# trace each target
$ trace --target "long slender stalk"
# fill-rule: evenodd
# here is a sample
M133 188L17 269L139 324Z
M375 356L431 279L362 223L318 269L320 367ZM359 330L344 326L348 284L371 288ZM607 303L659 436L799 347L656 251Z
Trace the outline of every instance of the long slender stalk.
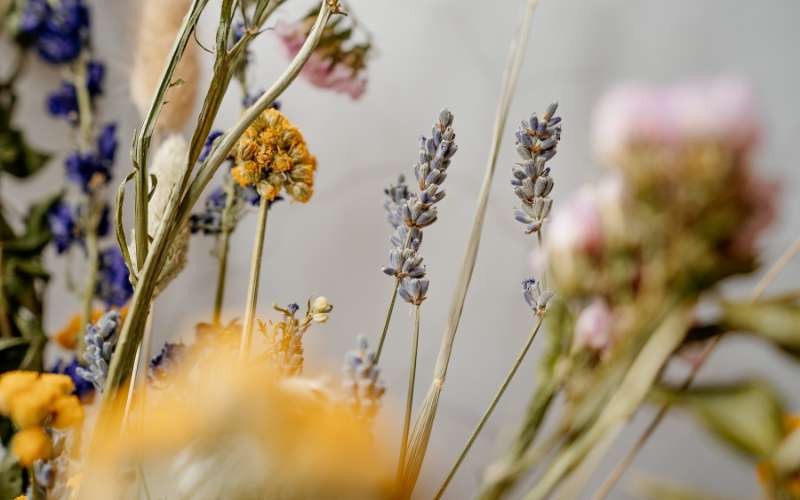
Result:
M670 403L664 403L631 448L613 470L593 496L593 500L602 500L607 497L632 463L638 453L653 434L671 408ZM777 260L757 283L753 289L750 297L753 302L757 301L790 261L800 252L800 237L785 250ZM719 335L708 342L703 350L697 363L694 363L686 377L681 384L679 390L686 390L691 386L705 362L724 336Z
M408 440L408 436L410 425L410 420L413 407L414 392L419 339L420 325L420 304L414 306L414 321L410 359L408 381L406 402L402 435L400 446L400 454L397 466L397 480L399 484L401 479L407 451Z
M154 95L142 125L133 142L131 157L136 172L135 183L135 242L137 271L143 268L148 253L148 215L147 211L148 197L148 183L147 160L151 139L155 129L160 112L165 102L165 96L168 90L173 83L172 78L202 12L209 0L193 0L188 12L184 19L178 35L171 49L169 58L160 78L158 87Z
M262 196L260 200L259 211L256 234L254 238L254 244L251 262L246 309L244 315L244 322L240 342L240 358L246 359L249 355L252 334L256 310L264 243L269 205L268 197Z
M396 301L401 280L396 278L390 301L385 318L376 353L375 363L379 361L385 341L388 331Z
M3 242L0 240L0 335L4 338L11 338L13 334L8 314L8 308L4 280L5 273L4 270L4 259Z
M201 196L203 191L244 131L289 85L298 75L319 41L323 31L334 10L327 0L322 0L318 17L301 49L278 80L249 108L242 115L239 120L223 138L200 169L186 192L179 190L184 195L172 197L166 210L164 219L152 243L152 248L139 272L139 283L130 302L129 311L121 330L119 340L110 366L103 405L104 415L121 402L114 398L125 398L125 392L119 390L129 378L136 349L142 338L144 323L154 291L155 280L166 257L166 251L176 232L187 221L192 209ZM191 30L185 23L183 30ZM204 4L205 0L196 0L200 3Z
M228 258L228 254L231 234L230 230L223 229L220 238L220 245L218 258L219 260L219 266L212 320L212 324L217 325L221 324L221 314L224 296Z
M423 404L422 410L415 422L409 449L408 463L404 470L403 492L410 496L416 483L426 452L437 410L439 397L445 380L453 346L477 257L484 220L501 141L505 127L510 106L523 60L534 12L540 0L527 0L525 13L517 34L512 43L494 125L491 147L470 235L465 252L459 277L452 301L446 329L437 359L432 382Z
M538 314L536 322L527 339L498 390L467 441L450 470L444 481L438 490L434 498L437 500L441 498L478 436L489 419L525 357L542 324L544 316Z
M597 443L614 438L623 428L626 422L643 401L660 372L662 367L682 341L692 320L693 301L676 306L653 333L625 375L617 390L589 429L574 441L564 448L532 489L523 499L528 500L538 500L548 497L563 478L581 462Z

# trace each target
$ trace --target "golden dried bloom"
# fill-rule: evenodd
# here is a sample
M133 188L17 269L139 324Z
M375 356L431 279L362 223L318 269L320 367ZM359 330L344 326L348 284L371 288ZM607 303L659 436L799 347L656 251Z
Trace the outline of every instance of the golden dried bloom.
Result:
M283 188L290 197L305 204L313 194L313 183L316 166L316 157L310 155L302 134L281 112L275 109L266 109L242 135L234 150L236 160L236 164L231 173L234 179L242 186L255 186L261 195L270 201L275 199Z
M289 500L332 498L351 500L375 500L393 498L391 490L391 463L380 445L346 407L333 400L309 396L309 391L286 387L279 376L265 363L242 364L236 351L230 352L224 347L213 349L214 356L188 354L190 359L168 375L169 380L161 390L149 390L138 420L120 434L117 420L112 418L114 432L103 433L92 452L83 476L92 479L81 484L80 499L109 498L131 498L124 495L129 483L124 477L132 462L138 464L146 475L153 498L191 498L195 500L211 500L221 498L278 498ZM101 420L95 432L104 432L106 423Z
M52 426L59 428L72 427L81 423L83 415L78 399L71 395L74 388L73 382L68 376L59 374L39 374L35 372L13 371L0 376L0 413L10 417L16 427L20 429L34 428L43 425L48 417L53 417Z
M14 435L11 445L12 452L23 466L31 466L35 460L51 458L52 450L52 443L49 437L42 427L32 427L32 428L21 430Z

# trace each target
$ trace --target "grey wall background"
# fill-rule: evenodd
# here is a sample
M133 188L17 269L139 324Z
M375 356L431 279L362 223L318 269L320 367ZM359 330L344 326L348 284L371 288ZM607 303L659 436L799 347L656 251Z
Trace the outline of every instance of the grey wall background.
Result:
M315 89L301 80L283 95L284 111L301 127L320 163L317 194L308 206L280 204L270 217L259 314L273 318L269 303L302 301L311 294L325 294L336 306L331 322L307 336L309 373L332 372L335 379L342 354L360 332L374 339L382 323L392 283L378 271L387 256L389 231L382 209L382 187L415 162L417 135L427 133L440 107L447 106L455 113L459 150L447 182L448 196L440 208L440 222L427 232L423 251L432 280L430 297L423 310L418 402L427 388L480 185L508 43L520 16L523 0L430 0L413 2L352 0L352 7L375 35L379 54L370 63L369 93L359 102ZM794 0L751 2L743 0L544 0L536 14L531 39L511 113L512 124L555 99L560 100L565 132L554 169L556 204L582 183L604 174L591 157L588 122L593 103L612 83L627 79L666 81L692 76L743 75L751 80L762 104L765 132L758 168L782 182L781 215L764 242L764 261L772 261L799 233L800 181L798 174L800 118L798 52L800 4ZM495 390L533 322L520 296L519 282L528 275L528 254L532 246L511 216L514 203L507 181L513 157L511 133L505 135L481 248L418 497L425 499L438 484ZM638 459L628 480L643 474L667 477L732 498L754 498L758 493L753 467L710 440L691 420L676 412L670 415ZM134 2L94 2L97 52L110 66L109 96L102 102L102 118L119 120L123 137L117 179L128 170L125 147L139 118L127 98L127 71L131 63ZM189 334L195 321L207 319L212 303L216 265L208 237L193 238L189 266L155 306L155 333L161 340ZM486 465L508 438L533 388L536 346L449 491L448 498L470 497ZM703 371L703 380L753 374L773 379L796 409L800 400L799 370L784 357L754 341L727 339ZM36 143L63 154L71 141L65 126L43 116L43 96L58 84L58 72L34 63L24 81L19 121ZM390 400L382 424L396 433L404 390L411 318L402 303L395 315L383 364ZM225 318L242 315L254 220L251 216L235 232ZM2 187L2 197L20 206L63 183L61 163L57 162L33 183L21 185L8 180ZM274 38L267 33L257 44L253 81L267 87L287 63ZM78 307L59 274L50 290L47 324L58 329ZM650 412L642 411L609 455L595 485L631 444ZM797 286L800 261L794 262L774 286L775 291ZM237 117L239 96L232 96L216 125L228 127ZM201 23L200 38L212 46L215 2ZM275 16L292 21L311 4L298 0ZM753 280L740 280L729 287L732 294L745 295ZM612 498L635 498L621 486ZM50 261L57 270L67 264L51 254ZM7 61L8 47L3 46L0 60Z

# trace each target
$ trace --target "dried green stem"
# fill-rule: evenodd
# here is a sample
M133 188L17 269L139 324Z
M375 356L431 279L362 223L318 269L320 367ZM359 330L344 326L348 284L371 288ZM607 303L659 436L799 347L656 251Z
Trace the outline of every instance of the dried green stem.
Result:
M13 334L8 314L8 309L4 279L5 275L4 264L4 255L3 242L0 240L0 335L4 338L9 338L13 337Z
M516 36L512 43L493 130L491 147L470 235L465 252L458 281L451 304L447 325L437 359L432 382L423 404L423 408L415 422L409 449L408 463L404 470L404 480L403 491L410 495L416 483L423 462L437 410L439 397L445 380L453 346L477 257L484 220L501 140L505 129L508 113L520 71L534 13L539 0L527 0L525 13Z
M76 92L78 104L79 122L79 143L81 151L86 152L91 148L93 131L93 114L91 98L88 91L86 66L88 61L88 54L83 52L73 67L73 82Z
M269 200L263 195L260 200L259 213L250 268L250 274L248 286L247 303L244 315L244 322L240 342L240 358L247 359L249 354L256 311L264 242L266 230L267 216L269 209Z
M407 393L403 428L400 446L400 454L397 466L397 482L400 483L402 476L407 450L410 422L413 405L415 382L419 340L420 324L420 304L414 305L414 318L411 350L410 357L408 380Z
M153 133L154 133L160 112L165 102L165 97L168 90L173 84L173 76L203 10L209 0L193 0L188 12L184 19L178 35L173 45L166 65L161 75L158 87L154 95L141 127L134 139L131 155L132 162L136 171L135 186L136 199L135 204L135 229L136 267L137 271L143 268L148 252L148 215L147 210L149 189L148 184L147 158ZM221 23L226 22L222 18Z
M400 278L396 278L392 294L384 322L377 349L375 363L379 361L383 348L388 331L394 307L395 307L398 291L401 282Z
M613 470L593 496L593 500L602 500L607 497L632 463L638 453L655 431L669 411L671 406L670 402L665 402L661 407L631 448ZM800 251L800 237L785 250L777 260L757 283L752 292L750 298L752 302L757 301L780 274L785 267ZM703 365L724 336L720 335L710 340L704 348L697 363L693 364L690 371L681 384L679 390L683 391L688 389L694 381Z
M491 416L493 412L520 366L530 348L543 322L544 314L537 316L536 322L527 339L502 383L460 453L434 498L437 500L441 498L480 433Z
M221 314L224 298L229 247L231 234L230 230L224 229L220 235L218 255L219 265L218 274L212 320L212 324L219 326L221 322Z

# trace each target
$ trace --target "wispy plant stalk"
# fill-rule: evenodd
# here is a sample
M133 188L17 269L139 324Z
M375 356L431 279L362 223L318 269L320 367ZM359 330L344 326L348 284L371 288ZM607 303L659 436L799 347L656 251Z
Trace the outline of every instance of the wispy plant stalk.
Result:
M233 183L229 183L226 187L226 197L225 206L222 213L221 218L223 222L219 239L219 247L217 256L219 261L218 274L212 318L212 324L217 325L221 324L221 313L223 304L226 281L229 248L232 229L232 225L227 223L230 217L230 213L235 201L235 191Z
M250 269L250 275L248 285L248 290L246 307L244 315L244 322L240 342L240 358L245 359L249 356L251 341L256 310L265 235L266 231L267 217L269 209L269 199L265 196L261 196L260 201L258 218Z
M420 325L420 310L421 304L414 305L414 320L408 379L407 393L403 428L401 441L400 454L397 466L397 482L401 480L407 449L411 415L413 407L414 392L419 339Z
M376 363L379 361L392 317L393 310L395 306L399 288L401 283L401 279L395 279L395 283L385 318L383 328L380 337L376 353Z
M517 34L512 43L497 111L492 138L492 143L470 235L450 310L446 329L437 359L433 379L413 428L402 485L402 494L409 497L416 483L425 455L438 407L438 402L445 379L454 341L476 260L490 191L500 144L505 127L510 106L520 71L534 13L539 0L527 0L525 13Z
M542 324L544 318L544 314L537 316L535 324L522 348L519 352L515 360L502 383L461 451L435 496L435 500L440 499L443 495L478 436L491 416L498 403L502 397L530 348Z

